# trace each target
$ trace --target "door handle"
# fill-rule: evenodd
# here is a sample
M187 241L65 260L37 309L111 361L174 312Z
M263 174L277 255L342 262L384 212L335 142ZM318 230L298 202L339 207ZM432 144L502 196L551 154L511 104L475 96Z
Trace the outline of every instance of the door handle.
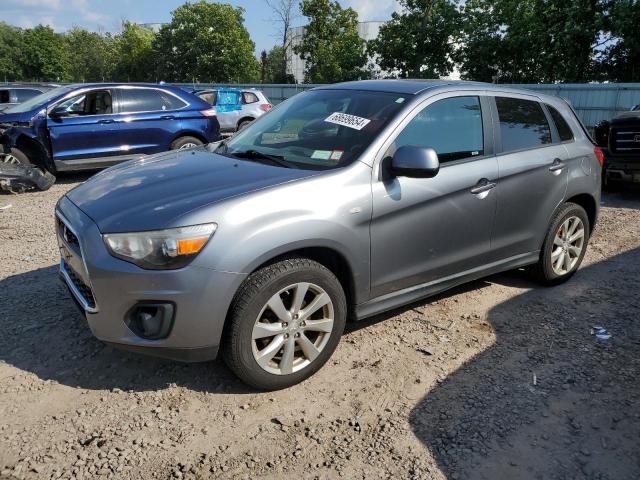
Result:
M114 123L114 120L110 119L109 119L98 120L98 124L110 124Z
M494 188L497 184L496 182L492 182L485 178L479 180L477 184L469 192L475 195L484 193L489 191Z
M553 172L560 171L564 168L565 164L563 163L561 159L557 158L555 159L554 159L550 167L549 166L549 171Z
M174 120L175 118L175 116L171 115L166 115L159 117L163 120Z

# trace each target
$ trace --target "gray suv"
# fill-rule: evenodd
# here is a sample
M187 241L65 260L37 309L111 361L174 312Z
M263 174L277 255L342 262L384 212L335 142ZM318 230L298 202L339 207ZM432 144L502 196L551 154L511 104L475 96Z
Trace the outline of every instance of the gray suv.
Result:
M60 273L97 338L120 347L186 361L212 360L220 350L226 363L243 381L262 389L279 389L298 383L316 372L335 351L347 319L358 320L422 299L452 287L497 272L529 266L541 281L550 285L570 279L580 265L598 215L602 156L567 103L558 98L480 83L390 80L353 82L321 87L302 93L281 104L230 139L191 150L169 152L118 165L100 173L62 197L56 207L57 231L61 254Z

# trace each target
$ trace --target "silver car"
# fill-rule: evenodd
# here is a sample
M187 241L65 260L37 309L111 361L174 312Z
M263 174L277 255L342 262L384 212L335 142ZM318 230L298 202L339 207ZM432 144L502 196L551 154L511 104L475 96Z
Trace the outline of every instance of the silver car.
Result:
M528 266L546 285L567 281L580 266L598 215L602 155L570 107L560 98L486 84L443 81L385 81L354 82L320 87L298 95L281 104L229 140L191 150L170 152L115 166L100 173L62 197L56 208L58 239L61 253L60 272L97 338L123 348L187 361L210 360L221 350L224 360L241 379L259 389L280 389L300 382L321 368L335 350L347 320L358 320L422 299L452 287L493 273Z
M255 89L218 88L220 89L199 90L193 92L194 94L216 107L221 132L226 133L232 133L242 129L249 125L252 121L262 116L272 108L272 104L262 91Z

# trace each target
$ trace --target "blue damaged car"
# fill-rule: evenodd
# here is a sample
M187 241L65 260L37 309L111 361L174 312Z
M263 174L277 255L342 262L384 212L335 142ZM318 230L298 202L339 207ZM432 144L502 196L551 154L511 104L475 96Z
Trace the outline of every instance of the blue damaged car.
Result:
M142 156L170 150L190 148L220 139L220 128L215 109L205 101L179 88L166 85L144 84L85 84L57 87L0 113L0 155L5 163L31 164L52 173L63 171L97 169Z

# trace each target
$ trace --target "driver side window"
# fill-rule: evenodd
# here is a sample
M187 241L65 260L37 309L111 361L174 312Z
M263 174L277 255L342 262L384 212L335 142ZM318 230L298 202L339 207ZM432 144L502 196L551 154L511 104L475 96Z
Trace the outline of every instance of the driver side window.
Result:
M112 100L111 93L106 90L100 90L81 93L62 102L56 106L56 110L63 109L68 116L106 115L112 113Z
M448 98L434 102L417 114L397 137L394 143L395 149L407 145L429 148L433 148L437 153L441 163L484 155L482 115L479 96L463 96Z

